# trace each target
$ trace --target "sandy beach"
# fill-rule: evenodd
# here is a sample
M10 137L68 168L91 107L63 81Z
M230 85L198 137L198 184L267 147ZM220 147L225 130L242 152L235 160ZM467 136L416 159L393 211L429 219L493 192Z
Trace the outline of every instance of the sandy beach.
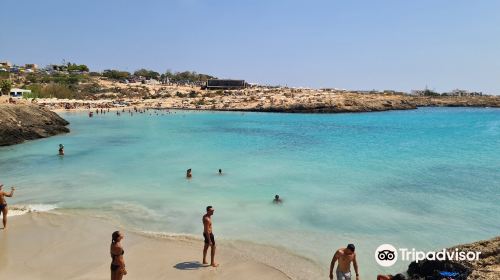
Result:
M11 218L8 230L0 230L0 279L109 279L110 266L109 246L111 233L118 228L110 222L103 219L67 214L45 213L28 213L28 214ZM270 266L246 258L236 250L219 245L217 256L220 264L219 268L204 267L200 264L201 258L202 241L184 237L157 238L136 233L121 229L126 234L123 243L125 253L125 260L128 272L124 279L223 279L275 279L292 279L284 273Z

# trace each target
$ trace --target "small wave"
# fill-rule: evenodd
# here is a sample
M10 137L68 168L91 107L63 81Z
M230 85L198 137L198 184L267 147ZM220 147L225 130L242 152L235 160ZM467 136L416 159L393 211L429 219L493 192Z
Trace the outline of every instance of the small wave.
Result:
M149 231L145 231L141 230L136 232L137 233L144 236L153 238L166 239L178 241L197 241L202 240L201 237L191 234L185 234L177 233L165 232Z
M9 206L9 216L16 216L23 215L27 213L40 212L47 212L58 208L57 207L56 205L48 204L30 204L28 205L15 205Z

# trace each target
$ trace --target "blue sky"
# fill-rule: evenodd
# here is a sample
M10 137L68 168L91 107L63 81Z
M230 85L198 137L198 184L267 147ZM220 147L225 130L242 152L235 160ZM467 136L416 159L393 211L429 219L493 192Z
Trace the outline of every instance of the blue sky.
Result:
M175 71L191 70L215 75L222 78L240 78L252 82L293 86L328 87L355 89L390 89L407 90L427 87L440 91L460 88L500 94L500 1L492 0L473 1L447 0L392 1L388 0L357 1L233 0L178 0L162 1L88 0L84 1L54 0L1 0L0 5L0 60L8 60L18 64L35 63L42 65L67 61L87 64L92 70L117 69L133 71L143 66L163 73L168 69Z

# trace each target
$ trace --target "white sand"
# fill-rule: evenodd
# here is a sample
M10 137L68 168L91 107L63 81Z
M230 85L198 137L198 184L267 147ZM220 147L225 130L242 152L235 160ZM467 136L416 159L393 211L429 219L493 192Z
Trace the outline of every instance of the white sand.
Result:
M112 232L117 229L111 222L101 219L69 214L41 213L29 213L25 215L11 218L7 230L0 230L0 279L110 279L110 263L109 246ZM200 279L204 280L219 279L236 279L241 280L258 279L262 280L271 279L291 279L279 270L269 266L244 257L233 249L219 245L217 256L218 268L200 266L203 241L175 238L155 238L123 230L125 238L122 242L125 252L124 257L128 273L123 279Z

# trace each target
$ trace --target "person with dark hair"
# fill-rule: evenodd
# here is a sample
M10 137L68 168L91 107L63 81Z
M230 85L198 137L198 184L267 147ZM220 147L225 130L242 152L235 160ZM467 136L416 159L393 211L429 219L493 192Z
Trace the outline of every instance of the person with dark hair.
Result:
M222 169L219 169L218 171L219 175L222 175Z
M282 200L278 194L276 194L274 199L273 202L275 204L281 204L282 202Z
M112 258L112 262L110 267L111 271L111 280L122 280L123 276L127 274L125 267L124 258L123 259L124 252L123 248L120 242L124 237L122 233L118 231L112 232L112 241L110 247L110 253Z
M377 280L406 280L406 277L404 275L400 274L395 274L397 275L379 275L377 276Z
M14 193L15 189L14 187L11 187L11 191L8 193L2 191L4 185L1 182L0 184L0 213L2 214L3 220L3 229L6 229L7 223L7 218L8 210L7 203L5 199L5 197L12 197Z
M217 267L218 265L215 261L215 255L216 249L215 240L212 229L212 222L211 217L213 214L215 210L212 206L207 206L206 209L206 214L204 215L202 220L204 228L203 234L204 238L203 260L203 264L208 264L207 260L206 262L206 258L207 252L209 247L211 247L211 261L210 265L214 267Z
M63 156L64 154L64 145L63 144L59 144L59 148L58 152L60 156Z
M330 266L330 271L329 278L333 280L333 269L337 260L338 264L336 272L337 280L351 280L351 274L350 267L352 261L356 275L356 279L359 280L359 273L354 244L348 244L346 248L341 248L336 251L332 259Z
M186 171L186 176L187 178L191 178L192 176L192 172L191 168Z

